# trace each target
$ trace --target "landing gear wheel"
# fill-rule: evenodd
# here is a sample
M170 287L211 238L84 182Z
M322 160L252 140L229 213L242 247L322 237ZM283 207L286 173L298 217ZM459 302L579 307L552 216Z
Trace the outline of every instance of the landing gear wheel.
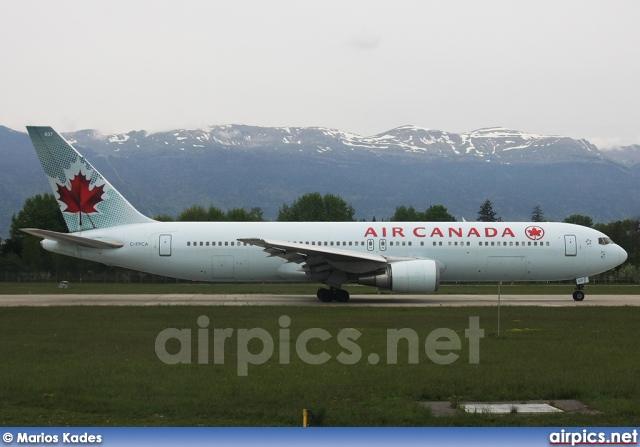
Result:
M576 290L573 294L573 299L576 301L583 301L585 297L585 295L583 291L581 290Z
M335 288L328 289L324 288L320 288L317 292L317 296L321 301L326 302L331 302L336 299L339 302L347 302L349 299L349 294L346 290L340 289L333 289Z
M334 298L333 294L329 289L321 288L317 290L317 297L323 302L331 302Z
M348 291L342 289L338 289L336 290L335 291L336 299L340 302L346 302L348 301L350 297Z

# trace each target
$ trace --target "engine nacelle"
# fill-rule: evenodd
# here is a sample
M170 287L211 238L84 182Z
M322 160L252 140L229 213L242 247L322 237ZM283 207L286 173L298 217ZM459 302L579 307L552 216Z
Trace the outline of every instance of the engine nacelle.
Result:
M409 261L395 262L387 265L385 269L380 270L368 275L359 276L358 283L362 285L367 285L389 290L399 293L409 293L424 294L433 293L438 289L440 277L440 270L438 264L432 260L413 260Z

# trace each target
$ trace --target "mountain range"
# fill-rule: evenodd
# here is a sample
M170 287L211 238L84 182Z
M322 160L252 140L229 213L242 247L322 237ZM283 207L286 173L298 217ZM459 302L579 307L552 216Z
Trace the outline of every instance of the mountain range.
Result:
M402 126L377 135L367 137L321 127L287 127L277 128L240 125L219 125L206 128L152 133L136 131L120 134L103 134L93 129L62 134L135 206L148 215L167 214L175 216L192 204L213 205L221 209L262 207L266 218L275 219L281 206L308 192L335 193L354 205L358 219L388 219L398 205L411 205L422 211L432 204L442 204L458 219L475 220L481 203L488 198L493 202L495 211L505 220L529 220L533 206L540 205L548 220L561 220L572 214L585 214L600 223L640 216L640 145L603 151L584 139L539 135L501 128L487 128L459 134L410 126ZM12 214L20 210L26 198L50 190L27 134L0 126L0 237L7 237Z

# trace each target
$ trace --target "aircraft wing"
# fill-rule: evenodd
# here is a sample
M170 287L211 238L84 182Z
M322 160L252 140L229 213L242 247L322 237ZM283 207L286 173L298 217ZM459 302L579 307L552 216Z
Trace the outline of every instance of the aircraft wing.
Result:
M331 247L315 246L304 244L256 238L243 238L238 240L251 245L263 247L270 256L278 256L290 262L307 265L309 269L316 272L334 269L338 269L348 273L362 273L374 271L384 267L390 262L401 259L390 259L384 256Z
M108 249L119 248L123 246L123 242L111 241L106 241L79 236L74 234L54 232L54 231L26 228L28 229L19 229L24 232L42 238L90 248L95 248Z

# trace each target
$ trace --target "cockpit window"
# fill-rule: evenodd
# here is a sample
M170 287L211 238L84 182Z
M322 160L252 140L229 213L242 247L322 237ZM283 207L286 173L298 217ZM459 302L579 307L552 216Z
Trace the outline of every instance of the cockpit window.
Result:
M612 244L613 242L610 238L606 237L602 237L598 239L598 243L601 245L605 245Z

